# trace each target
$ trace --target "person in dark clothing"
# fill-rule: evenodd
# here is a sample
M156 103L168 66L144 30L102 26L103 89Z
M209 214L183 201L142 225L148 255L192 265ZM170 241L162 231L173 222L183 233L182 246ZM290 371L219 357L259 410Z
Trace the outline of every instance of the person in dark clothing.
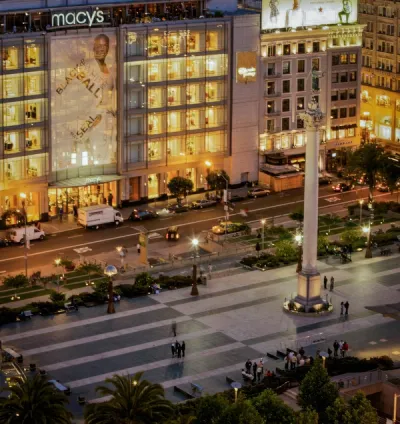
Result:
M182 341L181 349L182 351L182 357L185 357L185 352L186 346L184 341Z
M248 359L245 364L246 373L249 374L251 373L251 368L252 364L250 360L251 359Z
M171 346L172 357L175 357L175 345L173 342Z
M108 205L111 206L112 206L113 199L113 195L111 191L108 196Z
M258 363L254 362L252 367L253 369L254 381L256 381L257 369L257 364Z
M332 357L332 353L333 353L331 349L330 348L329 346L327 352L329 356L330 359Z
M181 358L181 346L179 342L177 341L176 340L175 347L177 353L177 357L180 358Z
M334 287L334 278L332 275L330 282L330 291L333 291Z
M333 342L334 352L334 357L338 357L339 344L337 340L335 340L334 344Z
M324 281L324 289L326 290L327 289L327 285L328 279L326 275L324 277L323 283Z
M309 359L310 359L310 366L312 366L314 362L314 359L311 355Z
M344 305L345 311L345 315L348 315L349 303L347 300L346 303Z
M176 332L177 330L177 325L175 321L174 320L171 327L172 331L172 332L174 336L175 338L177 334Z
M303 347L301 347L299 351L299 354L303 357L305 353L305 351Z

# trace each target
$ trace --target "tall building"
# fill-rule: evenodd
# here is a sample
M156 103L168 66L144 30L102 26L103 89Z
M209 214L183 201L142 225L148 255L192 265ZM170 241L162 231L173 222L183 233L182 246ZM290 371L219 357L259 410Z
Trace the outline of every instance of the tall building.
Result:
M262 16L261 48L264 101L264 116L260 128L260 146L261 164L267 162L292 165L299 170L304 170L306 136L302 121L299 116L305 109L312 98L311 88L318 93L315 97L326 117L325 124L321 127L320 170L338 170L344 165L346 158L346 151L358 145L360 136L359 128L360 102L361 49L363 25L357 25L357 1L337 0L325 5L307 1L301 2L287 0L282 2L253 0L243 0L243 7L261 8Z
M365 25L363 41L362 85L361 100L361 114L362 138L367 139L375 139L383 144L387 150L400 154L400 49L398 45L398 38L400 34L400 5L394 1L374 1L362 0L359 4L359 22Z
M257 179L258 112L258 70L260 17L257 13L235 10L232 0L226 0L223 5L227 13L210 13L208 7L213 7L215 0L159 1L110 1L106 4L76 0L73 7L67 0L27 0L23 2L0 1L0 45L2 56L0 79L1 88L0 127L0 215L8 210L21 208L20 192L27 194L24 203L29 221L55 216L62 207L64 213L71 213L74 205L79 207L108 201L113 204L142 201L167 195L167 182L176 175L192 179L196 191L206 188L206 174L212 169L227 169L233 184ZM243 109L253 111L256 115L245 121L236 118Z

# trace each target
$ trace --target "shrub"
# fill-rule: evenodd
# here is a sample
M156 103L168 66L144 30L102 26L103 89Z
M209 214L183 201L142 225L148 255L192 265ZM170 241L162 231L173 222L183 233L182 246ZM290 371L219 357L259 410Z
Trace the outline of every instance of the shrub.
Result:
M246 266L252 267L254 265L259 261L259 258L256 256L247 256L241 259L240 263ZM260 255L260 259L261 257L263 255Z
M33 302L31 303L32 307L38 311L40 313L54 313L60 309L60 305L59 303L47 302L49 301L45 302Z
M356 229L348 229L343 232L340 237L342 241L346 244L353 244L361 238L362 234L360 229L358 228Z
M294 259L295 260L297 259L297 255L298 253L296 248L292 240L281 240L275 243L275 249L276 257L279 259L290 261Z
M56 291L52 291L51 295L50 293L50 298L52 302L65 302L65 299L66 297L64 293L60 293Z
M0 325L11 323L16 321L16 320L18 313L17 311L9 308L2 307L1 309L0 307Z
M164 276L158 279L156 282L161 286L169 287L178 288L188 287L192 285L192 277L190 276L176 275L175 276L167 277L167 280Z
M29 279L23 274L19 274L15 276L9 276L3 279L3 285L8 288L13 288L15 289L27 286L29 283Z
M151 285L154 281L154 279L150 274L146 272L138 273L135 279L135 285L143 287L147 287Z
M93 291L99 295L100 296L106 297L108 293L108 281L97 281L99 282L95 282L95 284L93 287Z
M101 304L105 302L106 298L106 297L101 294L97 292L90 293L88 292L84 292L79 294L79 296L83 303L90 303Z
M133 298L135 297L147 295L149 292L149 287L141 286L143 287L137 286L136 285L136 284L131 285L127 284L123 284L115 287L115 292L116 292L122 295L121 296L129 298Z

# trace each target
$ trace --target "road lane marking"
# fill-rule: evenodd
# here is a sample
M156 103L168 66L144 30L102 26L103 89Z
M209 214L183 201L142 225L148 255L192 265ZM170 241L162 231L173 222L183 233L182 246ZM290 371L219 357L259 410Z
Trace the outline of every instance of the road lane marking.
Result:
M172 219L172 217L169 217L165 218L161 218L160 221L163 221Z
M109 238L76 245L72 245L29 254L30 257L46 254L66 249L72 249L88 245L104 243L110 241L132 237L141 234L137 231L136 233L128 234ZM301 200L282 204L269 206L248 211L250 213L292 205L304 202L304 199ZM224 215L219 217L214 217L201 220L178 224L180 227L191 226L210 221L215 221L226 218ZM334 207L358 201L361 199L353 199L338 203L335 203ZM0 260L0 263L24 258L24 255ZM151 230L158 232L166 230L170 227L164 227ZM390 193L384 193L373 197L376 198L391 195ZM324 206L319 206L319 209L330 208L334 205L329 204ZM234 214L230 214L231 217L241 215L240 212ZM332 194L325 196L321 196L319 199L333 196ZM276 218L275 216L271 217L268 217L269 219ZM287 214L277 216L287 216L289 213ZM369 197L364 197L365 201ZM351 193L350 191L345 193Z
M83 237L83 233L82 235L76 235L68 237L66 238L70 239L74 238Z

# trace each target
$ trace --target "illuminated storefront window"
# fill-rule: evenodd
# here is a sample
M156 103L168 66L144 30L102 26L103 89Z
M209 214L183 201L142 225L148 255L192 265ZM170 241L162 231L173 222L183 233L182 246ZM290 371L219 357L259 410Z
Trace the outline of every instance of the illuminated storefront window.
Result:
M15 47L5 47L2 52L3 64L3 69L6 70L14 70L19 68L19 60L18 49Z
M148 194L148 198L154 198L159 196L159 179L157 174L150 174L147 179Z
M0 215L9 210L17 209L21 210L23 206L21 200L19 191L17 194L14 190L5 190L0 193ZM30 222L37 220L39 220L40 216L39 204L40 194L39 192L32 191L28 190L30 191L25 191L26 196L24 204L25 209L27 216L27 221ZM6 225L13 225L17 223L15 217L11 217L6 223Z
M162 141L157 140L153 140L149 142L148 149L148 160L151 161L158 161L162 159L163 155L162 151L163 147L166 144Z
M389 140L391 139L392 129L390 126L388 126L380 124L379 126L378 133L379 134L378 137L384 139Z

